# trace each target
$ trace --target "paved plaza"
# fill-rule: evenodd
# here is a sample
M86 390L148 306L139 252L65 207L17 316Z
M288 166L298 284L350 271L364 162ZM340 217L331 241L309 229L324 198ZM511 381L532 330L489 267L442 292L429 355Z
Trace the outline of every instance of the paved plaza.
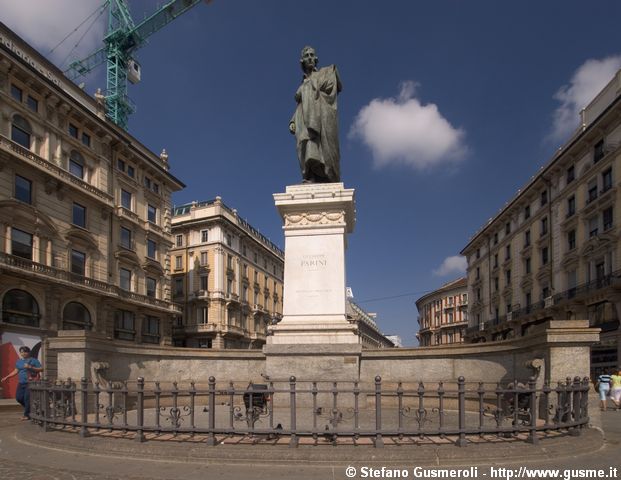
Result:
M279 478L324 479L362 478L363 467L375 468L381 474L381 468L407 470L413 479L413 467L438 468L477 467L477 478L490 478L490 466L520 469L520 467L569 469L600 468L609 472L611 467L621 468L621 411L608 410L604 412L591 408L593 428L584 431L580 437L562 436L544 439L537 445L511 441L486 442L461 448L432 442L421 445L386 446L383 450L364 445L314 446L302 445L296 449L288 448L286 444L254 445L247 439L211 448L200 442L152 441L140 444L130 440L99 436L83 439L74 433L44 432L37 426L19 420L19 411L1 410L0 415L0 479L91 479L95 480L122 479L198 479ZM346 467L356 467L356 475L347 478ZM592 398L591 405L596 408L596 401Z

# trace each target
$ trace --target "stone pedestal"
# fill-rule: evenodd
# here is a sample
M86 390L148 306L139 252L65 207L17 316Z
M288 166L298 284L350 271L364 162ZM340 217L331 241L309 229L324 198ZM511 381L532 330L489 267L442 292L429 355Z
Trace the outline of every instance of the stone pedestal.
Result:
M354 189L344 189L343 183L326 184L308 184L288 186L285 193L274 194L275 204L284 222L285 242L285 258L283 318L278 324L270 327L270 335L267 340L268 345L305 344L357 344L359 340L356 331L357 327L348 322L346 316L346 294L345 263L346 233L352 233L355 221Z

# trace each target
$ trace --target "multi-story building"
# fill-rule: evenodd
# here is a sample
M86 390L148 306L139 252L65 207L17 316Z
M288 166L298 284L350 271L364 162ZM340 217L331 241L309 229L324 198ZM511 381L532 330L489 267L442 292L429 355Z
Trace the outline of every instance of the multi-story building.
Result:
M17 347L24 344L38 348L43 340L63 330L90 330L121 342L160 344L171 344L172 319L181 311L170 300L168 248L171 244L171 193L184 185L171 174L165 153L159 156L150 151L136 139L106 119L101 101L91 97L66 78L60 71L6 27L0 23L0 327L3 375L10 371ZM42 356L48 375L54 376L54 358L45 358L44 341Z
M217 196L215 200L187 204L175 208L172 223L174 244L171 251L173 300L184 308L183 320L175 327L175 344L181 346L211 348L259 348L266 342L267 326L281 318L284 262L284 252L238 215L237 211L226 206Z
M429 346L459 343L464 342L465 331L468 324L468 298L466 276L442 285L439 289L425 295L417 300L419 330L416 335L420 346Z
M610 367L618 365L621 346L618 314L621 303L621 261L619 235L621 231L621 211L619 200L621 191L621 70L581 113L582 125L570 139L507 205L472 238L462 252L468 262L467 274L470 305L469 340L474 342L506 339L525 335L536 325L548 320L589 319L591 326L602 328L601 343L592 349L592 368Z
M356 324L359 341L364 348L376 349L377 348L392 348L396 346L391 340L381 333L376 321L377 314L368 312L354 302L352 298L347 298L346 315L349 322Z

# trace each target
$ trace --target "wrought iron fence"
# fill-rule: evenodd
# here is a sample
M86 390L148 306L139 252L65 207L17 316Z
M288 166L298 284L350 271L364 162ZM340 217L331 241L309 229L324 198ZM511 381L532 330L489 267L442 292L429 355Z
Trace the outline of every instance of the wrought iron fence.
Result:
M570 378L553 386L547 383L538 389L534 378L522 383L515 381L505 384L467 383L462 376L455 382L441 382L431 388L422 384L386 383L378 376L372 384L353 382L298 382L293 376L287 381L270 381L264 384L218 383L213 376L205 386L193 382L181 389L178 383L145 382L141 377L134 383L91 384L84 378L78 383L71 380L50 382L46 380L31 383L31 418L46 430L71 429L86 437L97 430L121 431L141 442L164 434L204 436L206 445L215 445L227 437L240 435L276 439L289 438L289 446L297 446L301 437L321 438L336 445L339 439L370 438L376 447L383 447L385 438L420 438L440 436L459 446L466 446L469 435L513 437L537 444L541 432L562 430L576 436L588 422L588 378Z

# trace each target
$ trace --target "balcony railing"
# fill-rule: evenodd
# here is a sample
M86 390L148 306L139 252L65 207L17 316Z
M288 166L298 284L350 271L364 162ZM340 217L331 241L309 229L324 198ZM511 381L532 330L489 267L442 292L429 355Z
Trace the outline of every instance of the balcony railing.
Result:
M48 278L84 287L110 295L116 296L133 301L138 302L173 311L177 313L181 313L181 308L164 300L154 298L144 295L124 290L115 285L88 277L72 273L68 271L45 265L26 259L4 253L0 253L0 265L18 269L22 271L44 276Z
M32 164L44 169L48 173L54 177L68 183L72 184L78 188L87 192L105 203L109 206L113 206L113 200L112 196L92 185L73 175L67 171L39 156L6 137L0 134L0 147L9 151Z

